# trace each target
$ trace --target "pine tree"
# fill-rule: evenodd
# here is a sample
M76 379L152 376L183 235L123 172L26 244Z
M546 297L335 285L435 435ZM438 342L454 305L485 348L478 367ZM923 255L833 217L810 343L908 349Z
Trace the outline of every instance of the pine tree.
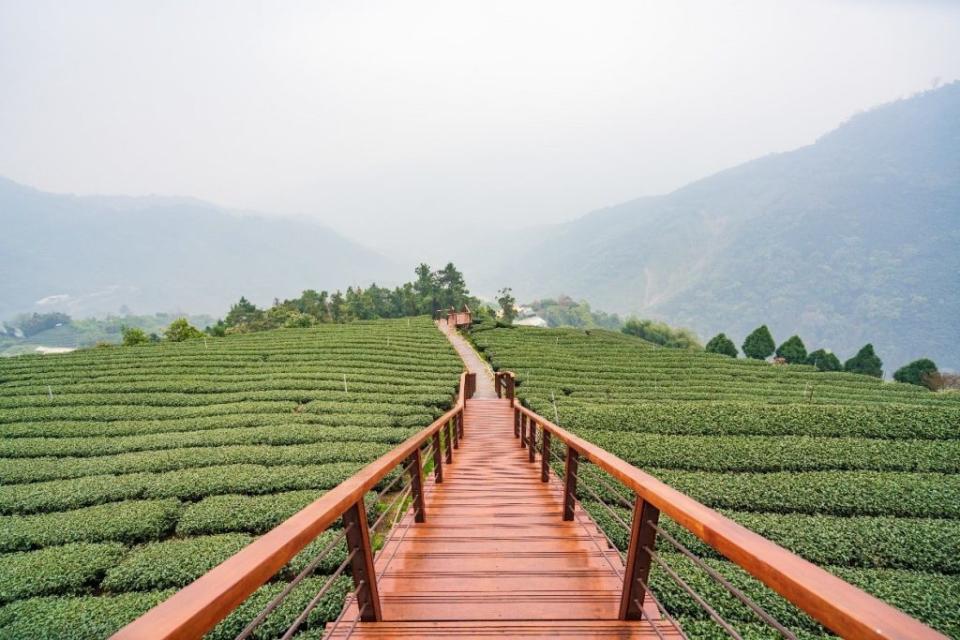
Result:
M872 344L867 344L852 358L848 360L844 363L844 370L848 372L882 378L882 361L875 353Z
M763 325L751 333L745 340L742 346L743 353L749 358L763 360L774 354L776 345L772 336L767 326Z
M776 351L776 357L782 357L789 364L801 364L805 362L807 358L807 352L804 344L798 335L794 335L779 346Z
M824 349L819 349L807 355L806 364L814 366L821 371L840 371L844 368L836 355Z
M708 342L705 348L707 352L720 354L735 358L737 357L738 351L733 342L723 333L719 333Z

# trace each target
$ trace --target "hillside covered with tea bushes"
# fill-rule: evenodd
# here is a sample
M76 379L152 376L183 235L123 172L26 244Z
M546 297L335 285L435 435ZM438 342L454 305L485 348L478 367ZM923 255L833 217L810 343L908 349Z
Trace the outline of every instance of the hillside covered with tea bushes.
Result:
M140 346L93 349L62 355L0 359L0 638L103 638L216 565L433 420L450 406L463 364L428 318L363 322ZM263 587L217 628L213 638L232 638L305 562L330 542L327 533L312 543L276 580ZM257 631L257 637L271 637L294 618L346 555L344 550L329 557ZM346 577L314 612L309 623L315 627L338 614L351 580Z
M607 331L516 327L475 330L471 338L496 369L516 372L518 397L532 409L772 540L954 637L960 637L960 483L960 395L845 373L824 373L803 365L779 366L706 353L656 347L642 340ZM824 631L797 610L669 520L668 529L790 628L815 634ZM681 555L666 553L675 569L730 620L737 621L744 631L760 633L754 617ZM719 637L723 634L689 598L655 569L652 587L693 637ZM578 496L621 550L630 534L586 491ZM628 523L632 515L621 497L598 481L592 488ZM584 477L599 473L586 464Z

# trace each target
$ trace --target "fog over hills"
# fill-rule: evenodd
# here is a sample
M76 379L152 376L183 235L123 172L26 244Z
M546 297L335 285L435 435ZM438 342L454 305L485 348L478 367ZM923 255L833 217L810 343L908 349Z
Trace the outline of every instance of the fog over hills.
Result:
M139 313L180 310L192 313L223 314L242 294L259 303L269 303L274 297L295 296L304 288L334 289L383 279L400 271L385 258L310 220L240 214L191 198L74 196L43 193L0 177L0 320L19 312L61 310L77 316L115 312L124 305Z
M589 300L595 308L659 318L695 329L705 339L722 330L739 340L759 324L768 323L778 341L798 332L810 349L827 347L846 358L866 342L873 342L889 370L910 359L929 355L942 366L960 368L960 162L960 83L953 84L859 114L812 145L791 152L770 155L714 175L663 196L643 198L592 213L573 222L525 234L523 247L505 247L510 258L485 264L496 265L479 273L478 283L489 288L509 281L521 299L565 293Z

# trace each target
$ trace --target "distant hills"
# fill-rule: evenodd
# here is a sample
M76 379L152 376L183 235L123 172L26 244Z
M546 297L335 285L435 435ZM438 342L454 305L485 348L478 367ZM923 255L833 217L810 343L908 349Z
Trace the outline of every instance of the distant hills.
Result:
M82 197L44 193L0 177L0 321L26 311L65 311L76 317L118 311L124 305L138 313L181 310L193 313L223 314L241 295L265 305L277 297L298 295L302 289L340 288L382 280L400 271L386 259L323 226L307 220L240 214L195 199L160 197Z
M798 332L810 349L829 347L845 359L866 342L873 342L888 371L919 356L933 357L941 367L960 368L960 83L953 84L859 114L812 145L790 152L767 156L717 174L663 196L643 198L592 213L573 222L523 235L524 248L506 247L517 260L500 260L497 267L480 275L481 287L510 283L521 300L564 293L590 301L597 309L659 318L695 329L705 339L722 330L739 341L753 328L766 322L779 342Z

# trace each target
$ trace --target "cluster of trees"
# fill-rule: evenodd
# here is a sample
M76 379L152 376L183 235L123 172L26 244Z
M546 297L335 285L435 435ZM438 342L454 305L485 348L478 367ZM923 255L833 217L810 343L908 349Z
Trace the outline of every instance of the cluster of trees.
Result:
M452 307L459 308L465 304L473 306L478 303L469 294L462 274L451 262L443 268L434 272L428 264L420 264L415 270L416 279L392 289L372 284L366 288L348 287L345 292L336 291L332 294L326 291L306 290L297 298L275 302L270 308L262 309L243 297L233 305L227 315L206 331L212 335L253 332L283 327L306 327L323 323L340 323L348 321L436 314Z
M842 363L836 355L829 350L821 349L808 353L802 339L796 334L777 346L770 331L766 325L762 325L747 336L741 347L745 356L752 359L764 360L773 356L788 364L804 364L814 366L821 371L842 371L883 378L883 362L875 352L873 345L868 343L858 351L856 355ZM919 359L895 371L894 379L901 382L933 387L933 381L938 368L930 359ZM709 340L705 348L707 352L716 353L736 358L739 354L736 346L723 332Z
M703 348L696 334L687 329L672 327L662 322L647 319L629 318L621 330L624 334L635 336L656 344L671 348L694 350L699 350Z
M52 312L50 313L42 313L22 314L13 320L12 327L8 330L12 333L19 331L23 338L28 338L41 332L63 325L69 325L72 321L70 316L64 313L58 312ZM2 332L6 333L8 331L5 327Z
M182 317L173 321L163 332L163 339L170 342L182 342L189 339L203 337L205 333L190 324L187 318ZM161 341L161 337L156 333L149 333L138 327L124 327L122 331L122 345L131 346Z
M590 329L597 328L617 330L623 326L623 322L617 314L611 314L601 311L594 311L586 301L576 301L564 294L554 299L544 299L531 302L529 306L537 315L545 320L550 327L570 327Z

